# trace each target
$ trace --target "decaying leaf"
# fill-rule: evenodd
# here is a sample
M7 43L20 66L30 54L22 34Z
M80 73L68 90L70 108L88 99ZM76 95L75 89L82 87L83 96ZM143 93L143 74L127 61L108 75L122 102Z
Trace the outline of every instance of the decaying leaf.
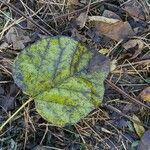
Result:
M85 25L87 18L87 12L84 12L80 14L76 20L77 24L77 26L78 24L81 29L85 26Z
M103 14L101 15L108 18L109 18L121 20L121 19L118 15L113 12L109 10L104 10Z
M146 131L142 137L140 142L139 143L137 150L150 150L150 130Z
M103 82L107 75L109 71L109 60L105 57L101 55L97 52L93 53L84 46L78 42L68 37L60 36L55 37L50 37L50 38L41 40L24 49L18 57L15 62L13 68L13 77L15 82L23 91L27 93L35 99L36 110L42 117L56 125L63 126L67 124L73 124L77 122L84 117L91 111L96 107L100 105L103 98L104 91L104 87Z
M141 92L139 96L140 96L141 99L145 101L149 101L150 103L150 87L145 88L142 92Z
M129 15L140 19L143 20L145 20L145 15L143 6L140 4L141 3L137 1L139 0L129 0L123 4L122 7Z
M103 34L108 37L116 41L121 41L119 40L125 39L131 36L135 35L135 34L130 25L127 21L125 22L121 21L117 19L108 18L103 16L89 16L89 22L91 22L94 27L102 34Z
M133 124L136 132L139 137L141 138L145 132L145 130L143 126L138 124L135 122ZM141 123L140 119L135 115L133 115L133 119L139 122L140 123Z
M133 55L130 59L134 59L135 58L140 54L141 54L141 52L144 46L144 42L142 40L138 39L132 39L122 45L126 50L134 50L134 54Z
M32 40L28 37L30 36L23 35L25 34L24 31L18 28L13 27L11 28L10 29L7 33L5 37L8 43L12 44L13 45L13 49L16 50L20 50L24 48L25 48L25 43L27 43Z

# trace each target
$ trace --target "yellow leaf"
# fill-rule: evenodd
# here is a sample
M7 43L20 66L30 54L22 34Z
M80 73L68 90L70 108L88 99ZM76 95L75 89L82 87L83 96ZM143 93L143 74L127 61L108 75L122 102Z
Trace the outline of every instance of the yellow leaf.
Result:
M143 126L138 124L135 122L133 122L133 125L138 136L141 138L145 132L145 130ZM141 123L140 119L135 115L134 114L132 118L138 122Z
M104 55L108 53L109 51L109 49L105 48L103 48L99 50L100 53Z
M150 103L150 87L148 87L144 89L140 94L140 98L145 101L149 101Z
M112 60L110 63L110 72L113 72L117 67L117 60Z

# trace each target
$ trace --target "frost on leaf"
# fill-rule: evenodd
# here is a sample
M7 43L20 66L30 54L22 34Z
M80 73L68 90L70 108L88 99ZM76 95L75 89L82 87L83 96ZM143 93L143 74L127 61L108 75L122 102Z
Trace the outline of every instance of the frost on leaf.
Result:
M104 90L104 81L109 71L109 60L97 52L95 54L89 50L79 42L72 39L68 37L62 36L56 37L50 37L50 38L41 40L24 49L17 58L13 66L13 77L16 84L25 92L31 96L35 98L35 104L37 112L45 119L50 122L56 125L63 126L67 124L73 124L77 122L82 118L83 118L95 108L101 104L103 98Z

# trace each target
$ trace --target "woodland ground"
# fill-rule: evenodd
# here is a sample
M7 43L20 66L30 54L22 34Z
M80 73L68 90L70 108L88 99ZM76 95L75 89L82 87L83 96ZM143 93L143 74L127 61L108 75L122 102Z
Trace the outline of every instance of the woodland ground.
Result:
M150 128L150 102L144 101L139 95L150 83L150 36L149 32L150 26L150 7L147 0L139 0L138 3L141 7L132 6L125 10L122 6L127 0L107 0L102 2L101 0L73 0L69 1L65 0L0 0L0 107L0 125L3 125L5 121L13 115L29 98L19 90L13 81L11 70L11 65L19 52L25 47L41 38L57 35L63 35L70 36L85 43L88 47L100 51L116 63L115 70L111 71L105 83L105 93L102 106L92 112L85 118L75 125L63 127L57 127L47 122L39 116L35 109L34 102L30 102L9 121L0 132L0 149L3 150L53 150L130 150L136 148L141 138L135 129L133 124L134 120L132 116L135 115L138 117L146 131ZM111 11L111 16L116 16L129 23L135 34L131 35L130 39L134 39L135 43L128 48L122 45L130 40L128 37L118 40L103 34L94 26L90 24L87 20L83 21L87 16L101 16L105 10ZM83 18L78 16L82 13L86 14ZM139 39L142 43L137 42ZM123 30L121 32L129 32ZM138 104L139 101L143 104Z

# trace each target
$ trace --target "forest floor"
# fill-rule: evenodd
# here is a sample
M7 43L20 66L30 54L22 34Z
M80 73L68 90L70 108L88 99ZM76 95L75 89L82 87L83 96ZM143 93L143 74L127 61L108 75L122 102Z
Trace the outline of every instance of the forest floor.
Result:
M150 150L149 136L150 138L150 47L150 2L147 0L82 0L0 0L0 131L0 150L89 150L137 150ZM87 116L79 122L77 124L63 127L58 127L44 120L36 111L34 101L28 102L31 98L20 90L14 82L12 75L12 71L11 67L17 55L27 46L43 38L52 37L50 36L63 35L71 37L85 44L91 49L97 50L111 60L111 70L105 82L105 94L101 106L93 111ZM144 132L148 136L143 137ZM98 19L94 16L100 16ZM113 21L117 22L115 25ZM141 145L141 139L143 143Z

